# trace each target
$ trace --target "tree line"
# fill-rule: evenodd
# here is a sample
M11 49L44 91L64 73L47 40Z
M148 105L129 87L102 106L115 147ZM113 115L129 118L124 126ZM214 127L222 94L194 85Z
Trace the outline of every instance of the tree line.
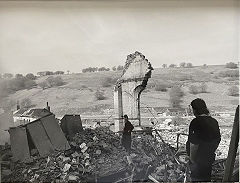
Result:
M21 74L16 74L14 78L13 79L13 75L9 73L5 73L7 74L3 74L3 78L5 79L0 79L0 97L4 97L11 93L15 92L19 90L26 89L30 89L38 85L36 83L34 80L37 78L31 73L30 73L25 76L24 76Z
M29 73L24 76L22 75L24 74L16 74L15 76L11 73L5 73L1 74L0 72L0 79L10 79L16 77L14 78L18 78L25 77L29 79L34 80L38 77L32 73ZM40 71L42 72L37 72L37 75L40 76L45 76L56 75L60 75L64 74L64 71L58 71L54 72L50 71ZM67 71L68 73L70 72L68 71Z
M179 67L184 68L192 68L193 66L193 64L191 63L181 62L179 65ZM166 67L170 68L174 68L178 66L175 64L171 64L168 66L167 64L163 64L162 67L164 68L168 68Z
M99 67L89 67L87 68L82 69L82 73L93 72L110 71L110 68L103 67L97 68ZM118 66L116 66L112 67L112 71L118 71L123 70L124 67L120 65Z
M193 64L189 62L190 63L185 62L181 62L179 65L180 68L192 68L193 66ZM238 64L237 64L233 62L228 62L230 63L226 63L225 66L227 68L232 69L236 69L238 68ZM167 64L163 64L162 67L165 68L172 68L179 67L175 64L173 64L167 65ZM207 64L203 64L203 67L207 67Z

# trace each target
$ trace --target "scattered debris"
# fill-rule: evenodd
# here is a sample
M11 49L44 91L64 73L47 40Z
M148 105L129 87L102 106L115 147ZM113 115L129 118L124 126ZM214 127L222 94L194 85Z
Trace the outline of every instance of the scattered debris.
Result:
M132 180L141 180L148 179L148 175L151 173L154 178L160 181L167 179L169 181L175 180L184 173L184 166L176 164L173 158L168 155L164 149L164 145L155 140L152 136L140 134L133 135L132 140L132 152L129 156L120 143L120 136L115 134L106 127L99 127L94 130L90 129L86 129L80 133L76 134L69 143L71 147L71 149L64 151L58 151L44 158L38 154L33 157L33 161L28 163L16 162L14 168L3 177L3 181L9 182L18 181L25 181L29 182L40 181L44 182L55 181L85 181L90 182L115 174L120 174L121 172L125 172L124 177L119 177L119 179L126 178L125 175L132 176ZM147 170L150 165L154 168L145 175ZM150 145L149 140L153 142Z
M106 127L99 127L95 129L86 129L75 135L69 142L71 149L64 151L56 151L52 154L46 157L42 157L38 154L35 154L32 161L27 163L17 162L12 166L12 157L9 155L4 155L5 166L2 182L13 182L17 181L22 182L44 182L59 181L96 182L108 182L131 181L143 181L166 182L172 182L183 181L186 176L186 162L180 161L176 161L176 151L169 143L164 143L153 136L142 133L132 134L132 150L130 156L121 145L121 137L111 131Z

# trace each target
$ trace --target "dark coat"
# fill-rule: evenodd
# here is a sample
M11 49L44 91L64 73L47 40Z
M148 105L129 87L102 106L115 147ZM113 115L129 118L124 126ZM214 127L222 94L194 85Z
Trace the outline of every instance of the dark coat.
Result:
M131 124L128 120L125 124L123 131L122 144L125 148L126 150L130 150L131 146L131 133L134 128L132 124Z

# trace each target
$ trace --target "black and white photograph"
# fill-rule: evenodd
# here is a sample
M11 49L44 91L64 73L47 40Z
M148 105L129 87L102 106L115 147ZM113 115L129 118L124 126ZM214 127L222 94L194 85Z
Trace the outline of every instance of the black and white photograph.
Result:
M111 183L126 183L145 182L150 183L173 182L239 182L239 85L240 37L240 0L24 0L0 0L0 182L58 182Z

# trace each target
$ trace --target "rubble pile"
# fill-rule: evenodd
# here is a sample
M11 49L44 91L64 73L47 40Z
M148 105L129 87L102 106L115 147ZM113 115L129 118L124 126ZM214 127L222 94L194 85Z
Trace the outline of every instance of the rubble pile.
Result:
M156 139L154 139L154 141L152 136L147 135L145 136L135 137L133 141L133 148L136 147L143 151L142 153L147 155L149 159L152 159L152 164L151 164L154 168L153 172L151 174L152 177L161 182L173 182L180 181L184 179L185 168L186 168L184 163L178 161L176 157L174 155L176 152L174 148L168 144L165 144L160 142ZM141 138L145 138L142 141ZM144 159L143 159L139 161L144 161Z
M121 167L125 167L127 164L127 160L123 159L126 153L123 149L120 144L120 138L112 132L106 128L102 127L94 130L90 129L86 129L82 132L73 137L69 142L71 146L70 150L63 152L57 152L47 157L43 158L37 156L33 156L31 162L23 163L17 162L12 172L12 174L3 180L8 182L17 181L28 181L32 182L36 181L49 182L54 180L65 181L94 181L95 177L100 176L104 173L112 173L109 171L115 171L111 167L112 165L116 165L115 170L117 169Z
M173 147L176 148L177 146L177 133L189 134L188 133L188 126L177 126L160 124L155 127L155 129L159 130L159 132L161 135L164 141L165 141ZM216 159L223 159L227 158L229 146L231 138L232 127L220 127L221 139L221 141L217 150L216 151ZM181 149L185 149L185 145L187 141L188 136L184 135L181 135L179 139L179 146Z
M231 137L232 129L226 128L221 128L220 126L221 137L221 141L218 148L216 152L216 156L218 160L219 159L227 158L228 154L229 147L231 139Z
M133 134L132 139L132 151L130 155L122 148L120 141L121 138L106 127L100 127L95 129L86 129L80 133L76 134L72 139L69 139L71 149L64 152L56 152L47 157L43 158L38 155L33 156L31 161L23 163L16 162L11 174L3 177L3 181L10 182L16 181L25 182L46 182L57 181L61 182L66 181L74 181L95 182L98 178L110 175L122 171L126 171L125 176L130 176L134 180L148 180L148 176L149 174L157 180L160 181L167 181L171 182L179 180L183 176L185 169L184 164L176 161L169 151L175 151L170 145L161 143L151 136L142 134Z

